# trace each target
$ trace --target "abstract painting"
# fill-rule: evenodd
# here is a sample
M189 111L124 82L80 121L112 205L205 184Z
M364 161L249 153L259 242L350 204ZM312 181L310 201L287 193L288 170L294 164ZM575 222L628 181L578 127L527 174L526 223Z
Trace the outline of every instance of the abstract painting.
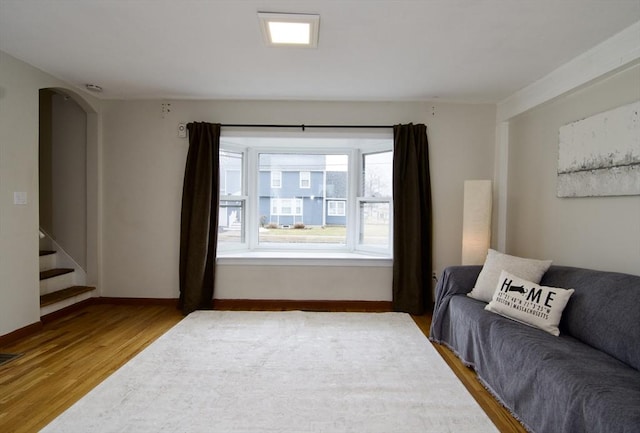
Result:
M558 197L622 196L629 195L640 195L640 100L563 126L559 129L559 149L557 193Z

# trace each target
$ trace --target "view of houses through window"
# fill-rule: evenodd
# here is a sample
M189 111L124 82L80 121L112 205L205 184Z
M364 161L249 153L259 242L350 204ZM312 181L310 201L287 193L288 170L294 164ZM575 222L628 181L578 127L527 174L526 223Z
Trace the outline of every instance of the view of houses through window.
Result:
M391 139L363 140L359 147L353 145L353 138L340 149L335 138L324 152L320 145L326 141L312 145L306 139L303 152L280 145L264 146L260 140L249 138L221 140L220 163L220 192L218 244L220 250L270 248L353 250L364 249L390 254L391 238L392 162ZM292 139L282 139L283 144Z
M346 213L331 213L329 203L342 203L343 208L347 198L347 189L349 154L260 153L258 157L259 178L258 183L260 225L258 241L262 246L271 243L314 243L346 245ZM282 176L281 188L272 188L267 180L272 172L280 172Z

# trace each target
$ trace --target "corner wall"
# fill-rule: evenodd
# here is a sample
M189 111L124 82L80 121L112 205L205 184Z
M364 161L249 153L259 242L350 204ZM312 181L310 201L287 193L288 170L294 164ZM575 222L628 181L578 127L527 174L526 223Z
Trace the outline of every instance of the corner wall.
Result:
M640 64L624 70L513 118L509 125L509 144L507 242L507 253L537 258L552 259L556 264L640 274L640 196L612 197L556 198L556 186L558 151L558 133L560 126L640 99Z

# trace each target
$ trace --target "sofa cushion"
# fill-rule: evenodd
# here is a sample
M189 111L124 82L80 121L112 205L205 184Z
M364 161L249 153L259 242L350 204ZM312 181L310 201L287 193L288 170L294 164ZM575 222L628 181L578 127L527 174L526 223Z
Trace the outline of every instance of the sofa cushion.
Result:
M542 279L541 284L552 286L572 287L575 291L563 313L560 328L561 332L569 334L593 347L603 351L640 371L640 276L569 267L552 266Z
M495 291L501 271L505 270L521 278L535 283L539 283L541 278L550 266L552 262L549 260L539 260L523 258L504 254L494 250L489 249L485 262L473 288L469 294L472 298L486 302L490 302Z
M560 333L558 327L562 313L574 290L554 287L542 286L522 279L505 271L502 271L496 290L491 301L485 308L486 310L543 330L556 336Z

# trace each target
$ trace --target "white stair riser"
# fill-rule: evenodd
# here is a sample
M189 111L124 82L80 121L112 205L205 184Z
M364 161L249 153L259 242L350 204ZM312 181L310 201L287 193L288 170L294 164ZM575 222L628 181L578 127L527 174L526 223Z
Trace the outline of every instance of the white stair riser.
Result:
M40 256L40 271L42 271L55 268L56 266L56 254L50 254L48 255Z
M40 315L41 317L47 314L57 311L61 309L75 304L84 300L88 299L92 297L95 291L87 292L68 298L56 303L45 306L40 308Z
M61 275L55 277L40 281L40 295L42 295L50 293L70 287L76 285L74 276L74 272Z

